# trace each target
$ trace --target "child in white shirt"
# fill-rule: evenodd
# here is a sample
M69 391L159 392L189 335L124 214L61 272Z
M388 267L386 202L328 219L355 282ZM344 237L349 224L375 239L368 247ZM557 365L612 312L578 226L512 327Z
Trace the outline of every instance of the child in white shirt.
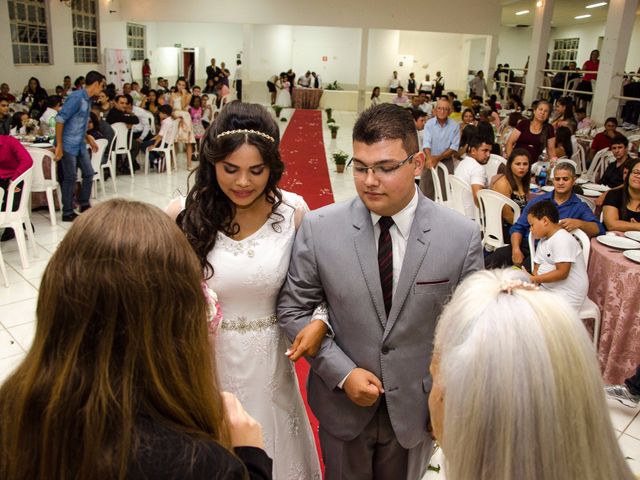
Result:
M541 284L543 288L556 292L566 300L578 312L581 308L586 298L589 284L586 267L581 247L577 239L559 225L559 215L557 207L550 201L540 201L531 206L528 213L528 219L530 226L530 234L536 239L540 239L534 255L534 271L530 281Z

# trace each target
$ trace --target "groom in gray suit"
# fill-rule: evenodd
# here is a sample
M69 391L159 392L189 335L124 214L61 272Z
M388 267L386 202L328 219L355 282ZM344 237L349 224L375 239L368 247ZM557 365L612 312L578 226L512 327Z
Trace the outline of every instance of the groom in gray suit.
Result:
M427 430L429 415L427 401L432 382L428 370L437 318L456 285L467 275L483 267L480 233L476 224L450 209L436 204L422 195L413 181L425 165L411 114L406 109L390 104L382 104L364 111L355 124L353 134L353 172L358 198L319 209L306 215L297 233L288 275L279 297L278 314L280 325L292 341L304 328L325 332L327 327L321 320L312 318L315 307L326 300L329 312L330 335L323 336L317 355L309 360L312 368L308 381L308 401L320 424L320 438L328 480L417 479L425 472L431 444Z

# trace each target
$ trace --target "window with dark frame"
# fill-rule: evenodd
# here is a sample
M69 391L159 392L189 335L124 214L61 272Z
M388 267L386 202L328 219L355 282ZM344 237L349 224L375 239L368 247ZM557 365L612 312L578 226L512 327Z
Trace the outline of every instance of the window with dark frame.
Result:
M38 64L50 64L50 53L48 29L48 21L45 0L7 0L14 65Z
M72 23L73 31L74 59L75 63L98 63L98 33L97 0L72 0Z
M145 41L146 27L143 25L127 23L127 46L131 53L131 60L134 61L144 60L145 56Z

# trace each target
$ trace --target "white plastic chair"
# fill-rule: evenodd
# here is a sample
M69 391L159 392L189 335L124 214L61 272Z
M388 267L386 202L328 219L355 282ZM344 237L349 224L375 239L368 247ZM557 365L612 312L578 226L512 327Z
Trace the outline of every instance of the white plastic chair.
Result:
M450 207L460 213L466 216L464 205L464 197L468 195L473 195L471 186L465 181L450 174L448 177L451 188L451 197ZM475 220L479 222L479 214L477 206L475 209Z
M506 165L507 161L504 157L495 154L491 154L489 159L486 165L484 166L488 181L490 182L491 180L498 172L500 165Z
M435 168L430 168L430 172L433 180L435 195L435 202L446 206L450 206L451 200L451 186L449 180L449 173L447 167L440 162L439 161ZM444 186L441 181L438 174L438 170L441 170L444 178ZM446 195L447 200L443 199Z
M117 193L116 184L116 171L111 161L107 161L103 165L102 161L105 151L109 144L108 139L99 139L95 141L99 148L96 152L92 152L91 157L91 162L94 172L93 186L94 198L97 192L97 186L96 182L100 182L102 189L103 195L106 195L104 176L104 170L108 168L113 184L114 192Z
M171 175L173 166L174 165L177 172L177 159L175 155L174 144L178 133L179 119L174 119L170 128L159 146L154 148L148 148L145 153L145 176L148 172L150 161L149 156L150 152L157 152L163 154L165 159L166 169L168 175Z
M5 287L9 288L9 283L6 268L2 254L1 247L0 250L0 272L1 272ZM3 200L4 196L4 191L1 187L0 190L0 205Z
M580 175L587 170L586 163L586 154L583 146L579 143L577 143L577 150L573 154L571 158L577 165L576 171L577 175Z
M579 316L581 320L592 319L594 320L593 339L594 348L597 348L600 333L601 313L597 305L592 300L585 296L585 300L579 312ZM588 268L590 252L590 239L586 233L578 228L570 232L581 245L583 257L585 264L585 268ZM531 269L534 270L534 254L535 250L532 235L530 235L528 240L531 260Z
M578 198L588 206L591 210L591 211L595 213L596 209L596 205L594 201L589 198L582 195L577 195Z
M57 225L57 218L53 193L54 189L57 193L59 201L61 204L60 191L56 177L56 164L54 160L54 154L48 150L30 147L27 150L33 161L33 168L31 192L45 192L50 215L50 221L52 226ZM45 178L43 162L46 157L49 157L51 162L51 179Z
M30 202L33 168L32 166L21 175L10 183L6 193L7 199L5 210L0 213L0 228L11 228L15 231L15 236L18 246L22 267L25 269L29 268L29 262L28 253L23 231L23 226L26 233L34 253L34 257L38 258L36 247L35 238L31 225L29 204ZM13 202L16 189L22 181L20 203L17 210L13 211Z
M220 109L221 109L227 104L237 99L235 93L230 93L222 97L220 104Z
M514 212L514 221L520 217L521 209L514 201L500 193L489 189L482 189L477 193L479 204L479 219L483 234L483 246L488 250L494 250L507 244L506 243L503 234L503 227L502 212L505 205L511 208Z
M590 182L596 182L603 176L607 166L612 160L615 160L611 151L607 149L602 149L596 153L587 171L579 177Z
M111 150L109 159L115 170L117 155L126 155L129 164L130 176L134 179L134 172L132 159L131 155L132 135L129 135L129 130L124 122L117 122L111 125L114 131L113 145Z

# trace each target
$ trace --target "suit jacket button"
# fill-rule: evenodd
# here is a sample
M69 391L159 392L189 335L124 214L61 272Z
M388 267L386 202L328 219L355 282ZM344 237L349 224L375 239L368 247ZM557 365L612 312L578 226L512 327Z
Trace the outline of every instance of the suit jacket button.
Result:
M385 355L391 350L387 347L383 347L381 350L381 352L384 356Z

